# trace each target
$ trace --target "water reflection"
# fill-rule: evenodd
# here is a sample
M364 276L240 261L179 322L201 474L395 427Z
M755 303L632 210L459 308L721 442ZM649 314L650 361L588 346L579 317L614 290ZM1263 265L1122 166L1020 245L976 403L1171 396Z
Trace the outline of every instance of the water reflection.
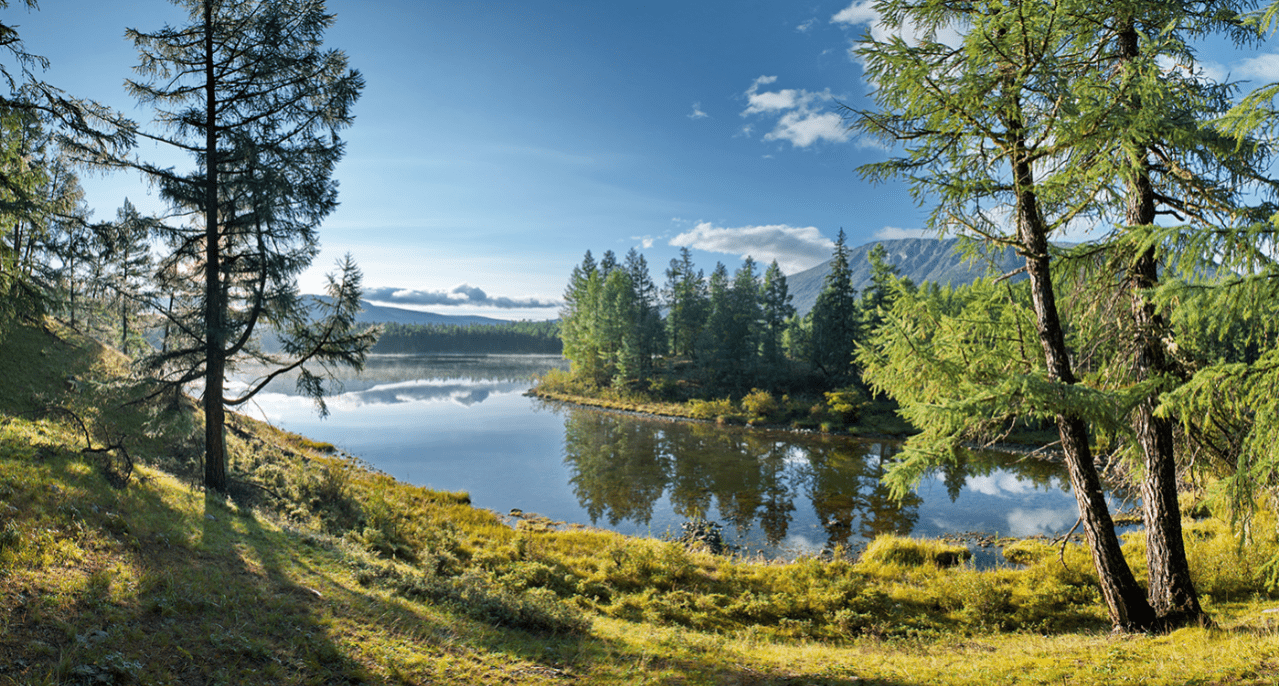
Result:
M560 521L595 525L634 535L658 535L679 530L679 523L700 516L722 523L730 543L777 557L842 546L854 548L882 532L928 537L967 531L1020 535L1065 531L1075 520L1074 502L1057 465L994 454L965 456L925 479L901 504L891 499L880 479L896 457L897 445L887 442L684 423L541 402L523 396L534 375L567 364L556 356L418 356L372 356L365 371L344 380L344 392L327 399L333 415L321 420L308 400L297 397L292 381L276 381L249 409L284 427L336 445L401 480L441 489L467 491L476 506L504 513L515 507ZM251 371L240 371L243 383Z
M988 452L965 454L898 502L881 481L894 459L896 443L845 437L818 436L672 422L574 408L564 413L564 457L574 494L594 525L648 527L663 506L679 518L714 517L744 546L770 550L854 548L883 533L929 535L977 530L1022 535L1062 531L1075 521L1073 501L1064 489L1059 465ZM938 485L946 490L945 500L924 497ZM929 516L921 525L921 512Z
M565 368L568 363L558 356L513 355L423 354L419 355L381 355L369 357L364 371L344 377L330 391L332 399L347 407L415 402L449 401L465 406L481 403L494 394L523 393L529 388L534 377L552 368ZM295 377L283 376L267 384L263 393L297 396ZM259 371L250 365L236 372L229 386L246 387Z

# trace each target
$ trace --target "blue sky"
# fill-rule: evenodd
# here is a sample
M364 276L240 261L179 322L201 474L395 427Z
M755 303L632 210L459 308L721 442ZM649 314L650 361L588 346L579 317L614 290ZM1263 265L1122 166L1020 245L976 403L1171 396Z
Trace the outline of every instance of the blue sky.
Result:
M851 245L917 233L926 215L899 184L873 186L861 180L854 168L886 154L844 130L838 105L869 106L868 88L848 49L875 21L863 0L830 2L608 2L328 0L338 20L327 36L326 45L344 50L368 81L338 171L341 206L321 226L322 255L300 281L304 291L318 291L335 260L350 252L364 271L366 289L378 302L446 313L537 319L553 318L568 275L585 252L642 250L658 283L670 259L686 244L708 274L717 260L735 268L747 253L764 265L775 259L791 274L824 261L841 226ZM43 0L40 12L6 9L30 51L52 60L45 79L78 96L93 98L146 119L121 88L137 56L123 36L126 26L149 32L182 15L166 1ZM1279 81L1279 55L1273 41L1259 50L1207 47L1201 52L1211 74L1261 82ZM143 209L157 207L144 182L128 175L84 179L96 217L109 220L126 195ZM154 150L153 157L187 169L191 163Z

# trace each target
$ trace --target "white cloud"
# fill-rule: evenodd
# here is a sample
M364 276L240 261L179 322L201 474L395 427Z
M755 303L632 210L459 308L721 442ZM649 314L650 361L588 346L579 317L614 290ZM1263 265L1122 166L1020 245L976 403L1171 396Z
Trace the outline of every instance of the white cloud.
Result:
M841 143L849 141L851 136L838 114L823 111L826 105L836 100L828 88L817 93L801 89L788 89L760 92L760 87L777 82L778 76L761 76L755 80L745 93L748 105L740 114L744 117L762 116L770 119L776 115L777 120L771 131L764 135L764 140L779 140L790 141L793 147L806 147L820 140ZM741 131L742 135L749 136L753 130L751 125L747 125Z
M851 27L867 26L872 39L883 42L895 35L899 35L909 43L917 44L928 35L919 27L909 24L899 27L886 24L881 15L873 8L874 0L855 0L849 6L832 16L831 22ZM961 46L963 38L957 27L948 25L935 30L930 38L938 42L954 47Z
M816 18L812 18L800 24L796 27L796 31L802 33L806 33L812 29L816 22Z
M1243 59L1230 65L1225 65L1209 62L1199 64L1202 75L1216 82L1246 80L1252 82L1254 87L1270 83L1279 82L1279 54L1273 53L1266 53Z
M834 243L823 235L816 227L793 227L786 225L748 226L731 228L715 226L707 222L701 222L689 231L682 233L670 240L670 246L684 246L712 252L729 254L743 258L750 256L761 265L766 265L776 260L784 273L791 274L811 267L829 259Z
M934 238L938 235L934 231L925 229L910 229L886 226L874 234L874 238L882 240L901 239L928 238Z
M850 134L841 117L833 113L812 114L795 111L782 116L774 130L764 136L764 140L788 140L796 147L806 147L819 140L824 139L834 142L848 142Z
M535 297L510 297L490 296L480 288L464 283L458 285L447 291L426 291L388 287L366 290L363 296L367 301L399 305L434 306L481 306L506 309L545 308L559 307L562 302Z
M688 118L695 120L709 117L709 115L700 108L700 102L695 102L692 106L692 112L688 115Z

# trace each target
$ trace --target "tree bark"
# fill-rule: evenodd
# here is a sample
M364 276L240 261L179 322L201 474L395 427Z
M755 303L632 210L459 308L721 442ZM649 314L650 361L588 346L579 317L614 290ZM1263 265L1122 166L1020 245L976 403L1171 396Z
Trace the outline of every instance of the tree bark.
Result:
M1150 604L1165 624L1179 625L1189 622L1206 620L1191 578L1182 534L1176 475L1176 462L1172 420L1154 416L1159 399L1157 391L1141 401L1133 413L1134 430L1143 455L1144 472L1140 488L1146 536L1149 597ZM1143 381L1173 372L1161 338L1165 325L1161 316L1143 293L1158 284L1158 267L1154 249L1150 247L1137 256L1128 269L1127 281L1131 294L1131 315L1136 336L1135 379ZM1155 199L1145 145L1137 142L1131 152L1136 167L1127 180L1128 195L1125 220L1129 227L1152 225L1156 217ZM1139 54L1138 34L1130 19L1119 34L1119 50L1122 61L1132 60ZM1140 98L1134 95L1128 98L1128 108L1135 110L1142 108Z
M205 487L222 493L227 489L224 425L225 411L223 403L225 371L220 252L217 175L217 112L212 3L206 0L204 4L206 102L205 179L205 299L206 353L205 389L203 403L205 415Z

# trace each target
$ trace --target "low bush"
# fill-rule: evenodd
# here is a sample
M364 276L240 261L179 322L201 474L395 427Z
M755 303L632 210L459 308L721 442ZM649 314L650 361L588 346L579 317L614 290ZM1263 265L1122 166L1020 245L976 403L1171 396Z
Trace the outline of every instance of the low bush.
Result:
M776 418L781 408L779 402L770 392L754 388L750 393L742 398L741 406L748 416L751 422L756 423L768 422Z
M861 561L868 564L907 566L919 566L930 565L940 567L952 567L968 561L973 556L965 546L948 544L939 541L925 540L889 535L881 535L871 542L863 554Z

